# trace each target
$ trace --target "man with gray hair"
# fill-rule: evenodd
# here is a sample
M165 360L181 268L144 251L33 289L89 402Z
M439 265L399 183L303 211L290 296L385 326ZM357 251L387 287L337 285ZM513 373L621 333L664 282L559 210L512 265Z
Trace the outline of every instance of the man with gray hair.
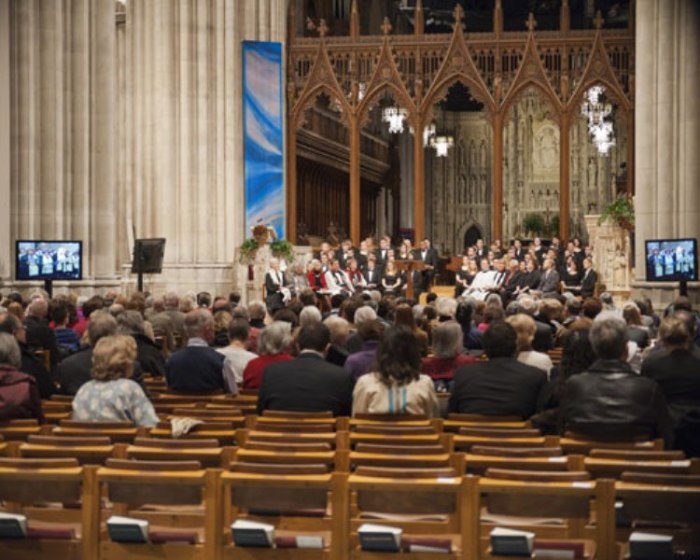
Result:
M139 361L144 372L157 377L165 376L165 362L162 351L154 341L145 334L143 317L137 310L125 310L116 317L118 324L118 330L120 333L132 336L137 344L137 360Z
M214 322L213 317L209 311L203 308L198 308L191 311L186 315L184 326L186 335L188 339L186 347L178 350L170 356L166 364L166 378L169 389L180 392L191 393L206 393L216 391L223 391L236 395L238 391L234 371L229 358L218 352L208 345L214 341Z
M117 334L118 325L116 320L107 310L96 310L90 316L90 321L87 329L89 346L81 349L63 360L57 368L57 377L63 394L75 395L82 385L92 379L91 374L93 349L100 338ZM135 359L132 379L142 385L142 371L141 364Z
M33 349L42 349L50 351L51 366L55 366L59 360L59 352L56 344L55 333L50 327L47 319L48 313L48 303L44 298L37 294L37 297L33 298L27 309L24 324L26 331L26 342L29 347Z
M626 361L628 335L626 323L618 318L610 317L593 323L590 332L590 341L597 359L586 372L572 376L565 382L560 411L560 428L562 433L571 432L592 438L622 441L643 437L648 438L663 438L668 448L673 437L668 409L662 390L654 380L636 375Z

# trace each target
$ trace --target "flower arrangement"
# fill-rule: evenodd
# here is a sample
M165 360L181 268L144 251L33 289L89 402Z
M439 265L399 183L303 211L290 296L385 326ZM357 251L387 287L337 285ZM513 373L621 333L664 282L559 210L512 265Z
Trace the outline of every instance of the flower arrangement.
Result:
M270 249L273 255L274 256L283 259L288 263L292 263L294 258L293 245L289 241L282 239L277 239L270 244Z
M534 213L530 213L525 215L523 219L523 227L525 231L534 235L537 236L541 235L545 230L545 220L541 214Z
M633 230L635 220L634 207L630 198L624 194L619 194L616 199L605 207L598 220L599 225L609 221L629 231Z

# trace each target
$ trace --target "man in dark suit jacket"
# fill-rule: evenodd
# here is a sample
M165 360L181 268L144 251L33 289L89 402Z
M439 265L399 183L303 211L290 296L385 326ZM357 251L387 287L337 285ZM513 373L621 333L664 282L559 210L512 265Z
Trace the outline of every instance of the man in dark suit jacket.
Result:
M515 416L526 419L535 413L540 393L546 382L546 375L542 370L518 362L515 357L517 336L513 327L504 322L496 322L491 324L482 337L482 344L489 361L460 367L454 374L454 383L449 401L449 411L453 412L497 416Z
M420 248L414 251L413 258L420 260L424 263L425 267L419 274L417 280L417 293L421 291L429 291L436 270L438 266L438 255L436 250L432 248L430 239L426 238L420 243Z
M300 331L297 340L300 353L296 359L290 361L271 364L265 368L258 397L258 413L262 414L265 409L278 410L312 412L317 411L331 411L336 416L349 416L351 412L353 384L352 376L342 368L326 361L325 356L330 346L330 331L323 323L313 323L303 327Z
M29 304L24 324L26 331L26 343L32 349L42 349L50 351L51 366L55 366L59 360L59 353L54 332L50 327L47 319L48 313L48 303L42 298L36 298Z
M584 274L581 281L580 295L584 298L593 297L595 291L595 287L598 279L597 274L592 267L592 260L586 257L583 261Z
M555 262L550 258L545 258L543 265L543 271L541 275L539 283L536 290L541 293L543 298L558 297L560 288L560 277L555 268Z

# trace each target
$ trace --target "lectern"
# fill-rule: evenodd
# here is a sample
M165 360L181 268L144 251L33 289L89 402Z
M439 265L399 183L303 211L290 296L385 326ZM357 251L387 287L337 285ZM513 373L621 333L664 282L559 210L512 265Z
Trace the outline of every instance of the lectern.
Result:
M407 284L406 297L409 299L413 299L414 295L414 277L413 273L416 271L422 271L426 266L422 260L418 259L408 259L406 260L395 260L394 263L396 269L407 273Z

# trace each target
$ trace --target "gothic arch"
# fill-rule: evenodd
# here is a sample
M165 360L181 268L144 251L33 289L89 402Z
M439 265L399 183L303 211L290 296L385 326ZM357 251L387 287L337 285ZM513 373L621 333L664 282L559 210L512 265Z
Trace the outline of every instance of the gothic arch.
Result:
M470 217L461 224L455 239L455 247L462 247L463 250L467 245L467 234L474 235L478 234L478 238L484 238L485 228L471 217Z
M476 100L484 104L484 110L488 112L492 112L496 110L496 105L488 91L483 84L472 77L462 72L455 72L442 77L438 82L434 82L424 99L421 105L423 114L427 117L432 114L432 107L444 98L448 93L450 88L457 83L465 85Z
M320 94L327 94L333 100L339 100L341 107L341 120L347 127L348 121L348 117L350 113L350 107L344 98L340 96L338 91L334 91L331 86L325 83L320 83L306 90L294 106L291 113L293 124L295 129L300 127L306 111L312 107Z

